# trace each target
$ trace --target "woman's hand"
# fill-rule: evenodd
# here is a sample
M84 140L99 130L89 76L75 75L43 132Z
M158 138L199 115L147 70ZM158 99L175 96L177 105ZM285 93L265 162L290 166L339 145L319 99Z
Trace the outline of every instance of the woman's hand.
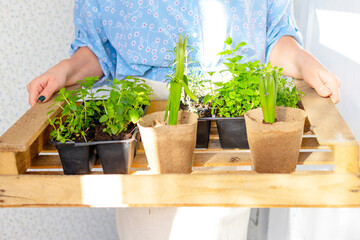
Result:
M64 60L59 63L38 77L32 80L27 86L27 90L29 94L29 102L32 107L37 101L44 102L48 101L55 92L66 86L66 81L68 77L69 71L69 67L67 67L67 60Z
M77 81L89 77L99 76L101 78L103 74L99 61L96 55L87 47L82 47L70 58L62 61L38 77L34 79L27 85L27 89L29 94L29 102L32 107L36 102L45 102L49 100L53 94L62 88L66 86L70 86L76 84Z
M340 80L333 74L329 71L309 53L303 50L301 54L301 58L300 71L303 79L307 84L309 86L315 89L318 94L323 97L330 97L335 104L339 102L340 98L339 87L340 89L341 84Z
M338 103L340 99L339 89L341 84L338 78L324 67L320 62L309 53L300 47L300 46L294 38L290 36L284 36L277 42L271 53L270 58L271 65L280 67L284 69L284 75L299 79L303 79L306 83L306 84L315 89L318 94L323 97L330 97L334 103Z

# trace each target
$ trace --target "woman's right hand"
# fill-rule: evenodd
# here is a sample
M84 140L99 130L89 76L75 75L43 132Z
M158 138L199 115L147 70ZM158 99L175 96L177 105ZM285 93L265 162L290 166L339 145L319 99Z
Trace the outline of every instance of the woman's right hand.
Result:
M32 107L37 101L44 102L48 101L54 93L58 91L62 88L66 86L66 81L68 77L69 71L67 65L67 60L64 60L59 63L38 77L32 80L27 86L27 90L29 94L29 102Z
M86 77L90 77L99 76L100 79L104 75L101 68L99 61L96 55L87 47L80 47L71 58L62 61L38 77L34 79L27 85L27 89L29 94L29 102L32 107L37 102L45 102L49 100L53 94L62 88L68 86L74 85L78 81L83 79Z

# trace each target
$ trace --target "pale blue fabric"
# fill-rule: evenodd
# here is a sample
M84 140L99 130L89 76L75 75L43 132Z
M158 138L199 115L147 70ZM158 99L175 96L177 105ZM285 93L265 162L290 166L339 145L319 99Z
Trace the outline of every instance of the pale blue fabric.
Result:
M222 59L215 54L219 51L225 49L224 40L230 35L233 39L233 44L243 41L248 44L238 52L245 57L241 61L259 60L267 63L271 51L278 39L285 35L291 35L302 45L301 36L295 24L292 9L292 0L153 0L75 0L74 20L76 34L70 50L73 55L79 47L88 46L98 58L102 69L105 75L103 79L123 78L130 75L135 76L142 76L151 80L163 81L165 76L172 71L169 66L173 61L174 55L169 51L174 49L179 33L189 37L188 44L194 49L191 53L191 59L198 62L207 70L213 70L221 66Z

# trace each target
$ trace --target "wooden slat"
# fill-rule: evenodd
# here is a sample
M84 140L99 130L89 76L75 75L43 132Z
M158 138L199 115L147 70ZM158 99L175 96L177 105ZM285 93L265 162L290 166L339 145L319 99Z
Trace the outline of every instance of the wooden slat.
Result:
M359 172L359 144L348 126L335 106L329 98L320 98L315 91L307 86L303 81L296 81L296 83L298 90L304 92L305 96L302 96L302 101L304 108L307 112L309 121L320 145L328 145L332 147L335 158L335 171L340 173L344 172L355 173Z
M207 153L198 153L194 155L193 167L212 167L235 166L248 166L252 165L250 152L229 152ZM334 160L332 152L300 152L299 158L298 165L325 165L334 164ZM58 155L40 155L32 161L31 169L46 169L61 168L61 163ZM132 168L147 168L148 165L146 157L144 153L138 153L135 158L133 164ZM100 168L101 166L99 162L93 168Z
M51 118L59 114L60 110L59 106L48 107L52 105L55 95L51 100L45 103L37 103L31 108L11 127L0 137L0 152L25 152L32 144L38 137L48 125L48 117L47 112L51 110L55 110L50 116ZM76 85L69 88L70 89L74 89L79 87Z
M334 171L337 173L358 173L359 171L359 147L357 144L353 143L348 143L350 144L337 144L333 146L333 150L336 163L334 167Z
M338 143L351 142L357 143L356 139L352 133L350 129L335 106L329 98L323 98L319 97L315 90L310 88L302 81L295 81L298 90L304 92L305 96L302 96L302 103L306 112L307 112L309 121L312 127L312 131L316 134L318 141L321 145L333 145Z
M115 175L52 176L30 176L26 175L14 176L1 176L0 187L0 206L5 207L33 206L37 207L56 206L82 206L105 207L140 206L190 206L265 207L360 207L360 179L358 175L352 174L303 174L195 174L187 175L169 174L149 176Z
M207 152L205 153L224 152L237 152L243 150L250 150L248 149L222 149L220 143L219 139L210 139L209 142L209 148L207 149L195 149L195 153L202 153ZM330 148L332 147L323 145L324 146L320 146L316 139L317 138L303 138L302 143L301 149L332 149ZM138 152L144 152L144 149L141 143L138 148Z

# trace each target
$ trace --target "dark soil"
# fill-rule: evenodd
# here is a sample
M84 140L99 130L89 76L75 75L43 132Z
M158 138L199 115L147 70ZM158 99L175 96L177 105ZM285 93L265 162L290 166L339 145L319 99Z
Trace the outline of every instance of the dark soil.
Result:
M94 139L95 131L95 129L93 128L88 129L85 133L86 133L86 139L89 141L93 139ZM85 142L85 140L80 134L79 136L75 136L75 142Z
M199 116L199 118L207 117L211 117L211 105L212 104L208 103L205 105L201 103L199 103L191 102L192 106L197 109L197 113ZM181 109L185 111L189 111L190 107L187 105L186 105L181 102L180 106L180 110Z
M265 122L265 120L263 120L262 123L265 124L273 124L271 123ZM275 117L275 121L273 123L279 122L278 121Z
M127 140L132 138L132 133L135 127L136 127L135 125L131 123L128 127L128 130L124 132L122 132L118 135L110 135L107 133L103 132L104 126L100 125L95 127L95 135L94 140L97 141L102 141L121 140Z

